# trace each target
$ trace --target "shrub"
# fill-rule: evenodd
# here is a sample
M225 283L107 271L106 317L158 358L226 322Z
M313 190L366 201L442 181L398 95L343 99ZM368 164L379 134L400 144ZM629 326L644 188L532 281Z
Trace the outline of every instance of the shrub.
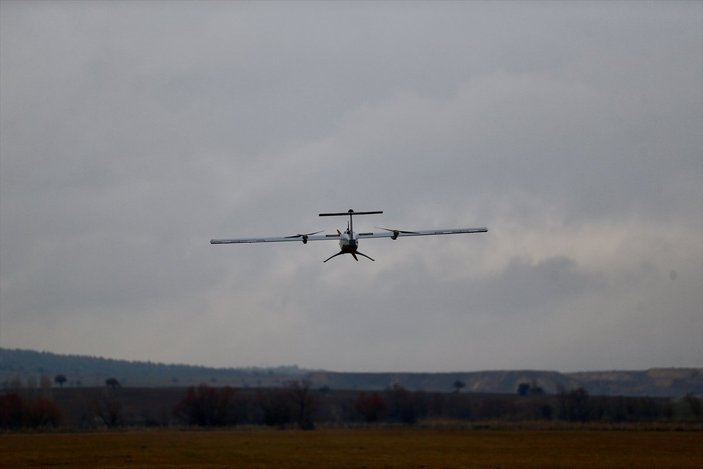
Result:
M206 426L218 426L235 425L241 420L243 412L243 402L237 391L229 387L219 389L203 385L189 388L184 399L177 404L174 409L175 416L184 423L191 425Z
M354 410L362 417L365 422L376 422L380 420L385 416L387 407L385 402L381 396L376 392L369 394L361 392L358 396L354 405Z
M59 425L61 420L61 414L60 410L53 401L44 398L32 399L29 400L23 399L16 393L11 393L0 396L0 428L15 429L26 427L34 428L55 427Z

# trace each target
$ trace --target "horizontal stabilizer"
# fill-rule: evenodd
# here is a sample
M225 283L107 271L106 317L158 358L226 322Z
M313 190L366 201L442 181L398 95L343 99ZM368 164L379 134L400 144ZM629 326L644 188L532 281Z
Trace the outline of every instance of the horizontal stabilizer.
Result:
M321 213L318 215L322 217L333 216L340 216L359 215L383 214L383 211L368 211L358 212L351 209L350 209L346 212L325 213Z

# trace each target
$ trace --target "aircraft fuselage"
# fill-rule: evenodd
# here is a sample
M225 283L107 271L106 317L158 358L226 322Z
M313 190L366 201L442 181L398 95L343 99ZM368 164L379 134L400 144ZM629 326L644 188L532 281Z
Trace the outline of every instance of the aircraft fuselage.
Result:
M358 248L358 235L347 231L341 235L339 240L340 250L343 253L356 253Z

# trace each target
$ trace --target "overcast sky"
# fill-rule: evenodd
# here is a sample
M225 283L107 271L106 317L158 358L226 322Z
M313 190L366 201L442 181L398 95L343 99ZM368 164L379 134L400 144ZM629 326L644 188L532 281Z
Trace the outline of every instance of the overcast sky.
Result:
M566 371L703 365L703 2L686 2L60 2L2 1L0 8L0 347L216 366L298 366L344 371L461 371L528 368ZM339 249L335 242L212 246L210 238L285 235L346 227L344 219L318 218L320 211L384 210L384 214L355 219L357 229L381 226L408 229L488 226L489 233L445 237L365 240L359 247L377 262L343 256L321 263Z

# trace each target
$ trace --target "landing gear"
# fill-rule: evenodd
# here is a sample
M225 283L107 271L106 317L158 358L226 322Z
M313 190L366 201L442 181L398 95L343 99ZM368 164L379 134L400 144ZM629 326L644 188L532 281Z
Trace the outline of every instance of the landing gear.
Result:
M340 251L340 252L333 255L322 262L325 263L331 259L340 255L345 254L351 254L356 261L358 262L357 254L366 258L372 261L376 261L375 260L369 256L358 251Z

